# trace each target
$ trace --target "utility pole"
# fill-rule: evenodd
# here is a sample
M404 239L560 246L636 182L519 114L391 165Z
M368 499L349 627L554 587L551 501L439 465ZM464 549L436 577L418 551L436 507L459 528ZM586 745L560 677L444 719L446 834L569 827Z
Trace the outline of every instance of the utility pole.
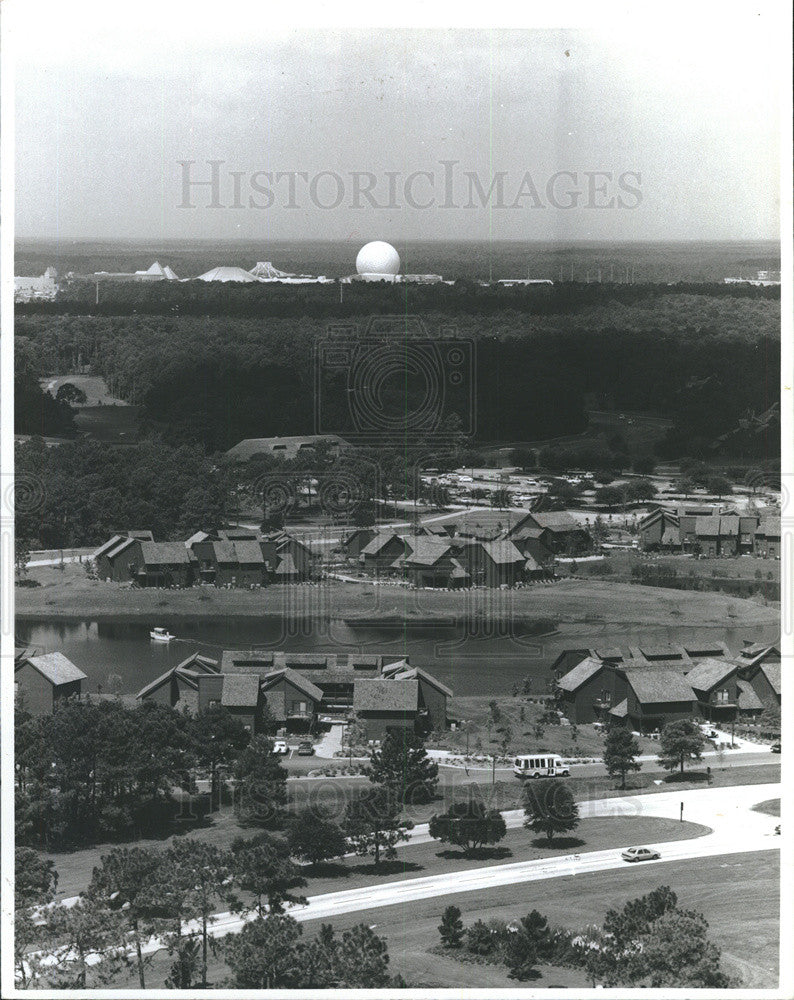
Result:
M496 757L495 752L492 756L492 785L496 784L495 783L495 771Z

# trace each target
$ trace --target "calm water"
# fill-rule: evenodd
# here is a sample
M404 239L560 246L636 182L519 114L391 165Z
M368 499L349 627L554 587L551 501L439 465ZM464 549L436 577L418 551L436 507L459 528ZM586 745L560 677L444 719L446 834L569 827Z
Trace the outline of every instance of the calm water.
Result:
M119 675L122 693L133 693L171 667L195 652L218 657L222 649L258 647L296 651L379 652L410 656L413 664L425 667L460 695L508 693L515 682L528 674L544 679L535 690L544 690L548 666L563 648L580 647L608 648L707 639L724 640L732 651L741 647L743 640L776 642L778 630L773 626L727 629L691 628L646 628L640 633L626 627L588 625L564 626L558 635L540 638L505 634L471 637L454 627L351 627L340 620L321 625L310 619L297 620L295 628L286 634L282 622L225 620L212 622L162 619L158 624L168 626L178 639L167 645L149 641L149 625L126 623L99 623L89 620L52 624L17 622L17 639L45 651L60 650L88 675L85 691L107 690L110 675Z

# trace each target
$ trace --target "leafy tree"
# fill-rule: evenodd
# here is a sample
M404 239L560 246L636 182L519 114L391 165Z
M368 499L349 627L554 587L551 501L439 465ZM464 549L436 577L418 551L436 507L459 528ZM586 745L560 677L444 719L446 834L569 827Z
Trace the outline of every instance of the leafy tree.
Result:
M447 907L442 915L441 922L438 928L441 939L445 947L450 948L459 948L463 940L464 934L464 926L461 917L461 912L459 908L453 905Z
M388 859L396 857L396 843L408 840L408 830L412 828L413 823L400 817L400 800L384 786L378 786L365 791L348 805L346 816L346 829L352 847L360 857L372 853L376 870L382 857Z
M297 988L302 982L302 957L298 946L302 931L301 926L291 917L280 914L271 914L266 917L260 917L245 925L239 933L227 936L224 946L225 959L233 974L233 987L240 989L280 989Z
M285 841L264 832L250 839L239 838L232 843L232 868L235 882L238 886L254 895L256 911L260 917L264 916L266 903L270 913L282 913L285 903L306 904L305 897L294 894L291 890L307 885L299 869L290 859L289 849Z
M164 983L165 987L169 989L188 989L193 986L196 975L200 967L200 941L194 937L182 938L175 942L169 950L172 955L175 950L177 956L171 967L169 974Z
M621 726L614 726L609 729L605 739L604 762L609 777L621 776L621 789L626 789L626 774L630 771L639 771L642 765L635 759L640 755L641 749L637 741L629 730Z
M490 502L491 507L499 509L504 509L512 507L512 499L510 491L506 489L501 488L495 490L491 493Z
M80 899L71 907L57 906L49 910L44 928L45 947L49 960L47 977L56 988L86 989L89 967L92 973L93 986L109 984L127 964L127 939L120 915L112 912L106 905L91 899ZM102 961L92 965L88 960L97 953L102 953Z
M31 542L18 533L15 536L15 565L17 577L21 577L27 574L27 565L30 561L31 557Z
M720 949L707 938L708 924L702 914L692 911L683 911L675 909L663 915L652 924L649 933L641 939L642 947L640 963L641 971L652 988L673 988L677 987L723 989L735 984L720 969Z
M141 921L159 913L157 894L155 888L159 881L159 873L163 858L160 851L136 847L131 849L115 848L109 854L101 856L101 865L94 868L92 879L88 889L89 896L108 903L112 909L120 909L130 926L136 951L140 987L145 990L144 961L141 948Z
M455 802L443 813L432 816L429 823L429 835L433 838L462 847L467 856L486 844L496 844L507 834L505 821L498 809L489 809L471 794L467 800Z
M660 751L657 759L660 765L666 770L673 771L678 767L683 775L685 762L693 758L699 761L702 757L702 750L705 744L705 738L697 724L693 720L685 719L668 723L663 727L660 739Z
M510 454L510 463L515 466L519 467L523 471L534 469L536 466L536 457L535 452L530 449L520 448L514 448Z
M630 482L625 486L624 491L626 499L632 501L652 500L656 495L656 488L651 480L647 479L639 479Z
M510 972L510 977L522 981L537 977L536 964L548 955L551 939L551 933L546 920L537 910L533 910L520 920L518 928L507 936L505 944L505 961Z
M575 829L579 822L579 810L570 790L562 780L554 779L543 779L530 781L524 786L523 801L525 816L524 827L536 833L545 833L550 843L555 834L566 833Z
M58 874L52 861L44 859L38 852L30 848L20 846L15 848L15 907L19 909L48 903L53 899L57 886Z
M230 766L236 763L250 741L250 734L238 719L222 706L214 705L191 716L190 729L194 750L198 764L209 769L210 773L211 800L213 808L218 804L217 772L220 765Z
M201 987L207 988L208 942L208 925L213 920L216 904L228 895L228 887L232 879L233 861L231 854L205 842L190 837L174 841L165 854L163 866L168 875L167 884L171 890L171 902L179 907L179 919L200 918L202 947L201 968Z
M239 823L265 826L277 826L282 822L287 796L286 784L287 773L272 750L272 741L261 735L253 738L235 762L234 773L237 783L235 791L235 808Z
M656 467L656 461L653 456L649 455L640 455L635 457L632 464L633 471L639 475L646 476L652 476Z
M287 842L292 855L315 865L323 861L341 856L347 851L347 842L343 830L334 820L330 810L319 807L309 807L300 811L290 825L287 834Z
M621 910L611 909L607 911L604 922L604 930L613 940L618 950L626 950L640 937L648 933L651 923L677 907L677 894L667 886L661 886L644 896L627 902Z
M721 499L726 494L732 493L732 485L729 479L722 475L711 475L706 479L705 486L708 493L716 496Z
M596 502L600 505L606 506L612 510L616 507L625 503L626 498L625 489L620 486L605 486L596 490L595 495Z
M68 404L85 404L87 399L86 394L82 389L69 382L63 382L57 390L55 397L57 401Z
M677 491L683 494L685 498L688 498L695 489L696 483L688 476L683 476L678 479L676 486Z
M380 989L393 985L388 973L389 957L386 939L376 935L370 927L363 923L344 931L339 939L335 938L332 927L324 925L318 938L326 965L325 977L314 976L312 982L304 982L303 986L318 986L327 988L354 989ZM306 948L309 965L317 969L320 963L310 957L315 942L310 942Z
M372 501L361 501L356 506L352 514L352 522L355 527L369 527L374 526L377 520L377 507Z
M425 803L434 799L438 778L438 765L428 757L423 740L415 732L404 730L390 730L380 748L372 751L367 775L372 783L383 786L400 802L414 804Z
M645 985L657 988L687 987L692 988L725 988L735 984L720 970L720 951L707 937L708 924L702 914L678 908L676 895L668 886L661 886L647 895L629 902L620 910L609 910L604 920L605 956L609 961L602 962L600 974L606 985L619 986Z

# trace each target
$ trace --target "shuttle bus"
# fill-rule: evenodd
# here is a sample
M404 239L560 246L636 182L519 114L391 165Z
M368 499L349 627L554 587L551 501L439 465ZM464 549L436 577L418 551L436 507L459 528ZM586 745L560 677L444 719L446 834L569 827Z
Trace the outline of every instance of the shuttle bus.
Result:
M520 778L532 778L570 776L570 770L568 766L563 764L562 758L558 755L544 752L533 754L521 755L514 758L513 770L515 775Z

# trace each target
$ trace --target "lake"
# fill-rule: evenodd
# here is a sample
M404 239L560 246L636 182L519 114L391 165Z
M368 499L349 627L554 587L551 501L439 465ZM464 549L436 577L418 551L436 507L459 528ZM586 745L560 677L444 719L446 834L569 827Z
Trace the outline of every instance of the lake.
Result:
M528 674L543 680L534 689L544 692L548 666L564 648L611 648L642 644L654 645L685 641L722 640L735 652L745 640L774 643L779 639L777 626L721 628L671 626L635 630L628 626L601 624L563 625L555 635L541 637L515 634L492 625L489 634L466 635L462 626L416 625L352 626L341 620L319 621L311 617L291 621L224 619L211 621L162 618L156 624L168 627L178 638L168 645L149 640L149 624L79 620L54 623L16 622L17 642L38 647L39 652L61 651L89 676L83 692L108 691L114 674L121 678L120 693L131 694L195 652L218 658L222 649L258 647L293 651L378 652L410 657L412 664L426 668L459 696L508 694L514 684Z

